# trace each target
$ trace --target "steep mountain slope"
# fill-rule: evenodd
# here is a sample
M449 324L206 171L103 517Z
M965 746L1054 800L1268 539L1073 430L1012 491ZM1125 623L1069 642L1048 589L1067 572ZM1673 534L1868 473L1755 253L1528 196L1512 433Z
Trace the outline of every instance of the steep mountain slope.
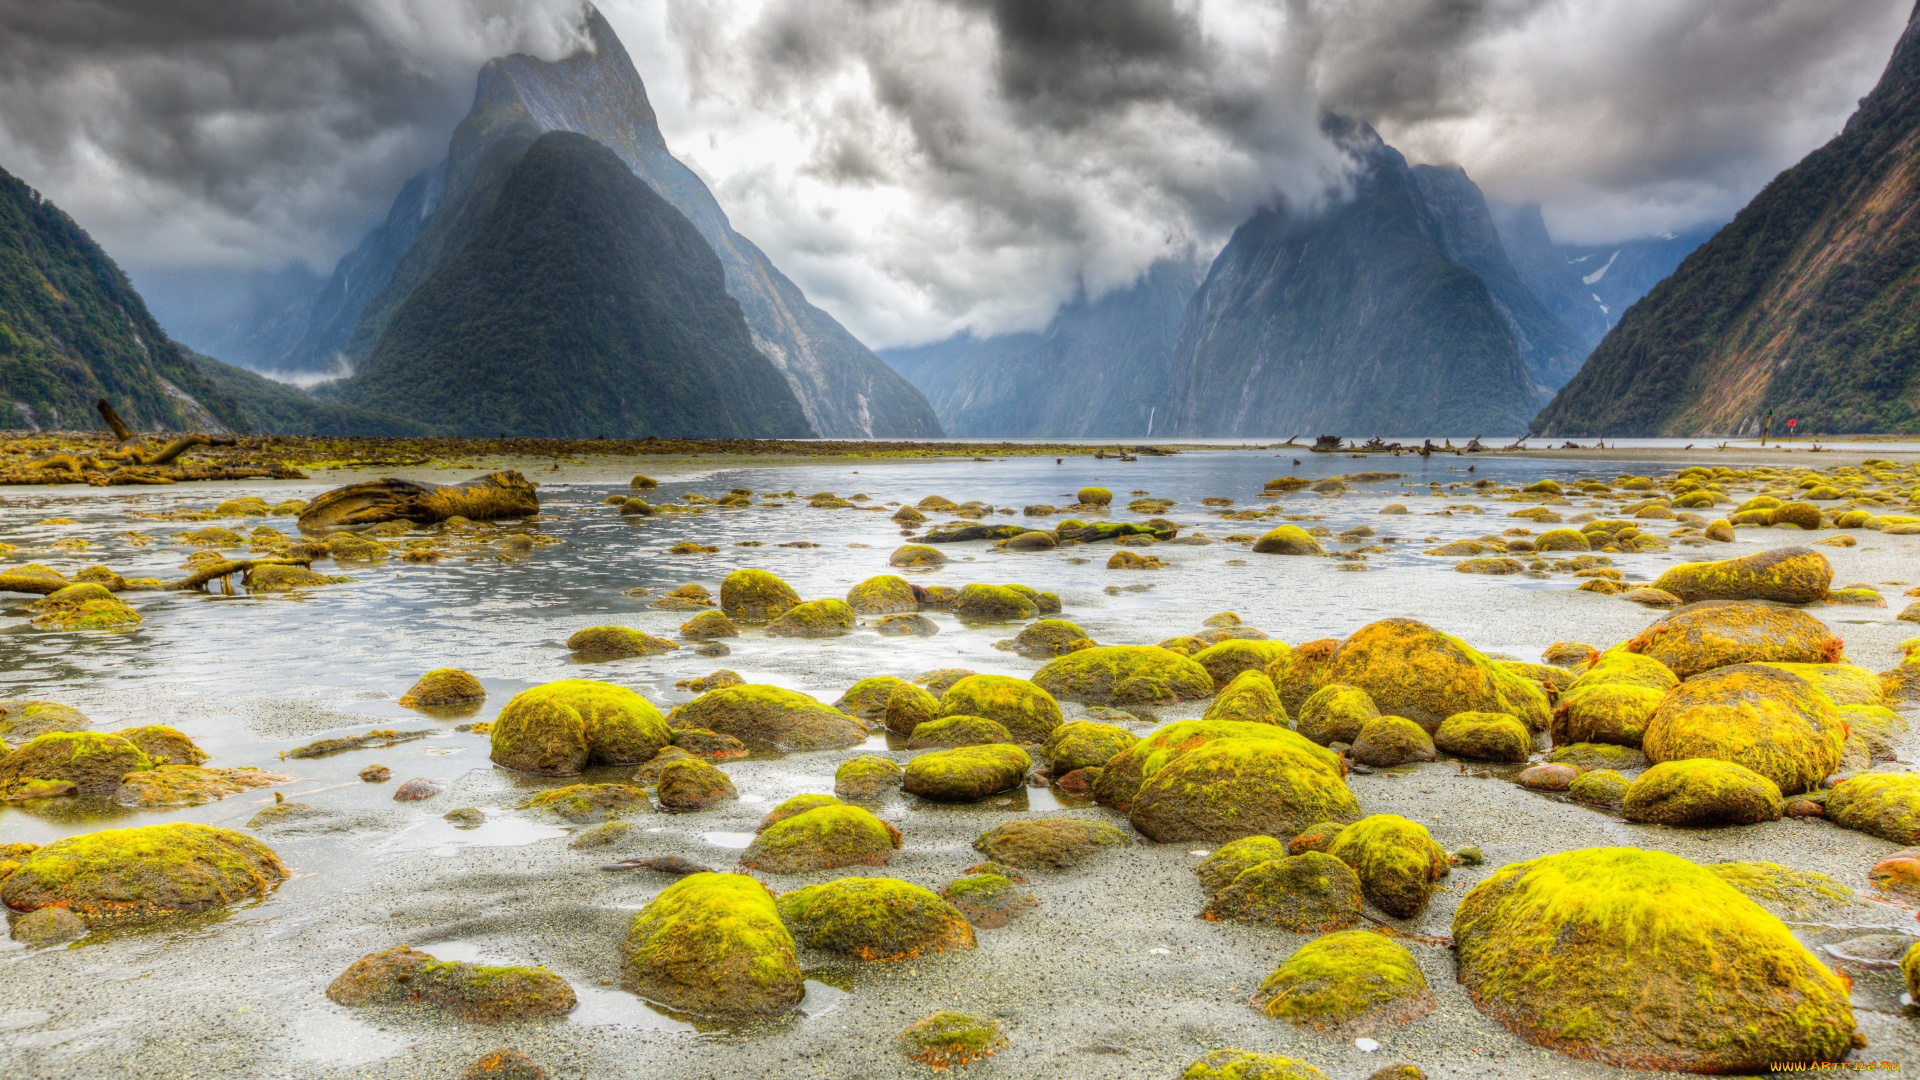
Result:
M1508 325L1487 286L1475 273L1454 263L1430 235L1418 187L1403 157L1366 127L1333 118L1327 128L1360 162L1351 198L1310 216L1281 208L1262 209L1237 229L1189 305L1177 343L1173 375L1174 434L1264 437L1329 433L1365 436L1495 435L1522 430L1534 408L1535 392Z
M71 218L18 179L0 170L0 428L51 427L91 429L104 426L93 405L105 396L129 425L142 431L181 430L219 431L245 427L239 408L184 357L152 317L120 269Z
M269 379L249 370L233 366L182 346L182 354L222 393L236 403L242 430L252 433L329 436L398 437L430 436L436 432L428 425L384 416L364 409L321 400L296 387Z
M1061 308L1043 331L976 338L967 332L933 345L885 351L880 355L927 396L949 435L973 437L1140 437L1166 430L1172 354L1185 308L1201 274L1190 262L1167 260L1154 264L1135 284L1089 301L1083 294Z
M571 437L809 437L812 433L787 381L755 347L737 302L726 294L720 261L689 221L630 171L610 150L583 136L557 131L541 136L515 161L462 250L440 263L397 307L360 371L338 388L346 403L431 426L441 434Z
M1533 422L1543 434L1681 434L1755 431L1768 409L1801 420L1801 431L1870 432L1920 428L1920 197L1920 7L1916 9L1880 81L1836 138L1775 179L1726 226L1626 313L1577 375Z
M1411 168L1428 234L1455 264L1473 272L1485 285L1510 332L1542 403L1578 371L1591 346L1554 313L1524 284L1510 262L1482 192L1460 168L1422 165Z

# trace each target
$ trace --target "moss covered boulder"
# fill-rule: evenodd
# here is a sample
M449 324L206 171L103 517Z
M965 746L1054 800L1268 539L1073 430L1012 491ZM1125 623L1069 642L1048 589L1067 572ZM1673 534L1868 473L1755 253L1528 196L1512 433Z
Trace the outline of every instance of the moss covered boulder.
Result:
M1381 716L1380 710L1370 695L1363 689L1348 684L1334 683L1322 687L1306 699L1299 709L1296 727L1301 734L1323 746L1334 742L1353 743L1366 723Z
M564 1015L577 1006L576 994L562 977L542 967L496 966L437 960L430 955L403 945L369 954L354 962L327 986L327 998L347 1007L418 1004L437 1008L473 1022L494 1023Z
M739 636L738 627L723 612L712 610L702 612L680 626L679 631L682 636L691 640L704 641Z
M149 725L122 730L112 733L133 744L149 757L156 766L168 764L194 766L204 764L210 757L184 734L171 727L163 725Z
M1383 911L1397 918L1412 918L1426 907L1440 877L1448 874L1448 856L1444 849L1434 842L1425 827L1395 814L1372 815L1341 829L1327 849L1327 854L1351 866L1359 878L1364 896Z
M1032 599L1020 592L1004 586L974 583L962 587L950 605L955 614L967 619L984 622L1032 619L1038 613L1038 607Z
M774 896L754 878L739 874L695 873L669 886L632 919L620 948L628 987L643 997L679 1011L727 1019L781 1014L797 1006L804 995L804 981L798 966L794 940L781 919Z
M650 813L653 808L645 790L632 784L578 784L541 792L523 804L524 808L551 813L571 822L586 824L610 820L631 813Z
M1180 1080L1326 1080L1325 1074L1308 1062L1275 1054L1263 1054L1230 1048L1210 1051L1190 1063L1180 1075Z
M1257 553L1283 555L1323 555L1324 550L1315 538L1303 528L1293 525L1281 525L1260 536L1254 543L1252 550Z
M874 962L899 961L936 953L975 948L974 930L962 912L943 898L922 887L896 879L850 877L781 894L777 901L779 913L800 945L845 957Z
M1306 754L1337 776L1345 776L1342 757L1316 745L1291 730L1272 724L1203 720L1171 722L1109 760L1093 790L1098 802L1126 813L1145 780L1181 755L1217 739L1272 740Z
M1158 842L1201 840L1220 842L1255 834L1292 836L1319 822L1358 818L1358 804L1347 788L1337 764L1328 764L1324 750L1296 736L1291 740L1266 737L1214 739L1182 753L1149 755L1138 792L1131 801L1128 820L1143 834ZM1273 732L1294 735L1284 729L1274 728Z
M1680 683L1678 677L1659 660L1621 648L1609 650L1564 690L1554 709L1550 731L1555 744L1606 743L1638 748L1648 722L1668 693Z
M486 692L478 679L466 671L454 667L429 670L404 694L399 698L397 704L407 708L439 708L471 704L486 700Z
M1437 750L1458 757L1475 761L1519 763L1527 761L1531 751L1532 739L1525 726L1516 718L1504 713L1462 712L1448 718L1433 732L1432 741Z
M1765 1072L1772 1062L1838 1061L1850 1054L1855 1027L1847 985L1814 957L1779 920L1709 871L1675 855L1632 848L1596 848L1551 855L1502 867L1463 898L1452 925L1461 982L1480 1009L1527 1041L1577 1057L1628 1068L1723 1073Z
M909 683L901 683L891 689L882 713L883 722L890 731L909 736L921 725L938 717L940 705L939 698L927 690Z
M1659 660L1682 680L1725 665L1770 662L1829 664L1844 660L1841 640L1817 618L1799 610L1755 603L1732 601L1710 601L1680 609L1656 622L1627 643L1625 649Z
M1367 625L1343 640L1326 669L1324 681L1355 686L1367 691L1381 712L1408 718L1430 733L1447 717L1460 712L1497 712L1515 716L1531 731L1546 731L1550 720L1549 700L1536 683L1499 667L1469 645L1415 620L1395 617Z
M1306 700L1328 682L1326 672L1340 644L1339 639L1327 638L1303 643L1268 665L1266 672L1289 715L1298 717Z
M728 776L706 761L691 756L687 759L672 761L662 767L655 782L661 808L671 811L694 811L708 809L724 801L738 798L738 792Z
M720 592L720 607L727 615L737 621L753 623L770 622L801 602L799 595L791 586L767 571L755 569L741 569L732 572L723 580Z
M1788 546L1728 560L1686 563L1667 569L1652 586L1670 592L1685 602L1708 600L1763 600L1791 604L1815 603L1826 597L1834 572L1826 557L1802 546Z
M578 775L588 764L635 764L648 761L671 741L671 731L658 709L634 691L608 683L585 680L562 680L529 689L515 696L501 711L491 730L491 759L495 764L519 771L552 776Z
M60 703L27 699L0 700L0 740L16 746L43 734L59 731L85 731L92 727L92 721L79 710Z
M1140 741L1137 736L1117 725L1090 721L1077 721L1063 724L1050 734L1042 748L1055 777L1063 777L1079 769L1105 766L1108 762Z
M1350 753L1355 761L1375 767L1387 767L1435 760L1437 756L1433 740L1421 726L1404 717L1387 715L1376 717L1364 722L1354 740Z
M1194 872L1207 896L1214 897L1243 872L1262 863L1286 858L1293 854L1286 843L1273 837L1255 834L1223 844L1205 857L1195 866Z
M851 866L885 866L901 843L899 832L864 809L847 805L825 805L776 822L757 835L740 859L742 867L772 873L805 873Z
M1549 762L1569 765L1581 769L1643 770L1650 764L1645 755L1636 748L1604 743L1575 743L1556 748L1549 756Z
M912 1060L936 1070L965 1065L991 1056L1006 1048L1008 1043L994 1021L951 1011L940 1011L912 1024L902 1033L901 1042L906 1055Z
M137 745L118 735L86 731L54 731L30 739L0 760L0 793L35 780L71 784L73 792L79 794L109 794L118 789L124 776L130 773L153 769L154 763Z
M904 680L890 676L875 676L858 681L833 703L833 707L849 715L869 719L883 718L888 697L896 686L911 685Z
M1013 735L1012 741L1024 743L1042 743L1062 724L1062 710L1051 694L1031 681L1006 676L978 674L966 677L954 683L940 696L938 714L941 718L959 715L983 717L999 722Z
M1211 920L1230 920L1271 925L1292 933L1322 933L1350 928L1362 919L1362 886L1354 870L1342 861L1316 850L1288 856L1283 849L1278 856L1251 863L1213 893L1202 917ZM1272 838L1249 837L1235 844ZM1254 853L1236 853L1236 862Z
M1246 670L1226 682L1203 714L1203 719L1273 724L1292 727L1292 722L1271 680L1263 670Z
M996 721L978 716L954 715L943 717L917 725L907 744L908 750L952 748L961 746L1011 743L1016 741L1005 726Z
M1749 824L1780 819L1785 803L1777 785L1766 777L1731 762L1709 759L1687 759L1654 764L1628 787L1621 800L1628 821L1679 826Z
M900 788L903 777L903 769L891 759L869 755L855 758L840 765L835 772L835 794L842 799L869 801L880 799Z
M1092 705L1138 705L1169 704L1204 699L1214 694L1215 686L1206 670L1187 656L1155 646L1104 646L1074 651L1045 664L1033 677L1033 683L1057 698Z
M912 759L904 770L902 787L905 792L933 801L948 802L969 802L1021 786L1032 763L1030 756L1018 746L1007 744L963 747L926 753Z
M1434 998L1414 957L1404 946L1372 930L1349 930L1326 935L1304 945L1262 982L1252 1001L1256 1009L1270 1018L1284 1020L1343 1037L1383 1031L1422 1016L1434 1009Z
M241 832L199 824L181 822L93 832L69 837L30 851L0 886L0 902L16 913L62 906L95 926L121 919L143 919L202 911L230 903L264 896L289 876L286 868L271 849Z
M844 601L836 599L823 599L795 605L768 624L766 630L771 635L789 637L823 637L836 636L850 632L856 623L855 610Z
M993 827L976 838L972 847L996 862L1023 869L1067 870L1079 866L1105 850L1125 847L1131 840L1126 832L1106 823L1071 817L1017 818Z
M924 569L945 565L948 561L947 556L937 548L928 545L906 544L895 550L889 558L889 564L895 567ZM916 516L916 522L925 520L923 516Z
M1212 645L1195 654L1192 659L1207 671L1217 688L1225 686L1241 673L1251 671L1264 673L1269 664L1292 651L1289 646L1280 641L1231 638Z
M614 659L656 655L680 648L676 643L632 628L609 625L586 628L574 633L567 641L567 648L578 656L590 659Z
M1077 625L1064 619L1041 619L1025 627L1011 640L1001 644L1006 648L1023 656L1035 658L1050 658L1064 655L1074 650L1078 642L1090 640L1087 633Z
M1848 778L1832 788L1826 802L1826 817L1842 827L1862 832L1902 845L1920 845L1920 773L1867 773Z
M1000 872L981 870L958 877L948 885L942 895L976 927L992 929L1004 927L1020 915L1038 906L1038 901L1015 880Z
M805 694L769 685L747 684L714 689L680 708L675 716L678 723L728 734L753 749L807 750L832 749L857 745L867 737L864 727L855 720Z
M1767 777L1786 795L1812 790L1839 768L1845 737L1844 725L1831 701L1806 681L1786 671L1755 664L1742 664L1716 669L1687 680L1666 697L1650 721L1641 745L1648 758L1655 763L1707 757L1737 764Z
M918 611L919 601L911 584L899 576L889 574L872 577L854 586L847 594L846 603L855 613L865 615L880 615Z
M1609 808L1621 806L1632 783L1622 774L1612 769L1599 768L1583 772L1573 778L1567 787L1567 793L1572 800L1594 806Z
M104 586L96 583L82 583L68 586L45 596L29 606L36 614L31 621L35 627L45 630L122 630L134 628L142 622L142 617L131 607Z

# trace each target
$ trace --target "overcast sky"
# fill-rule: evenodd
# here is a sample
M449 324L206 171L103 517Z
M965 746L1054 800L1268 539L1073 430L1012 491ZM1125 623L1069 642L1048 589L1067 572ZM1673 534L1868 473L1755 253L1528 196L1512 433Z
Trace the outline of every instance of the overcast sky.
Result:
M1541 202L1557 238L1594 243L1728 218L1772 176L1833 136L1878 76L1910 11L1910 0L603 0L601 7L641 69L670 146L708 181L737 226L820 303L875 347L1039 325L1081 283L1096 292L1130 280L1157 257L1212 254L1254 206L1282 195L1305 200L1338 186L1342 161L1314 133L1322 108L1366 119L1414 162L1459 163L1494 199ZM486 57L517 50L555 58L576 44L577 0L0 0L0 166L44 191L128 267L274 267L301 258L322 272L385 212L403 179L440 158Z

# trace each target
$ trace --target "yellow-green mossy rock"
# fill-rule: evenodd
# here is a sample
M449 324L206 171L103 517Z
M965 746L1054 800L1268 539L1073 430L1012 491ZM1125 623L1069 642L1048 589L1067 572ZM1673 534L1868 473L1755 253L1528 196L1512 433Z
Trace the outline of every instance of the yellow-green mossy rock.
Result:
M700 613L679 627L679 631L682 637L692 640L709 640L739 636L739 629L723 612L710 610Z
M1419 725L1404 717L1387 715L1374 718L1363 723L1349 751L1353 760L1375 767L1386 767L1435 760L1437 755L1431 736Z
M756 829L756 833L763 832L775 824L813 809L825 806L843 805L838 797L815 793L808 793L791 797L778 804L763 817Z
M891 689L881 715L886 728L897 733L910 736L919 725L930 721L939 715L940 699L933 693L912 684L901 682Z
M1425 908L1440 877L1449 873L1448 854L1433 840L1424 826L1394 814L1370 815L1336 833L1326 853L1352 867L1359 878L1364 896L1383 911L1397 918L1411 918Z
M1109 824L1072 817L1016 818L987 830L974 841L973 848L995 862L1023 869L1067 870L1081 865L1105 850L1125 847L1132 841L1128 833Z
M885 866L902 842L897 831L863 808L843 804L820 806L775 823L757 835L741 857L742 867L769 873L797 874L855 866Z
M1782 670L1755 664L1742 664L1716 669L1690 679L1668 695L1649 722L1641 747L1653 763L1707 757L1739 764L1771 780L1786 796L1812 790L1839 768L1846 735L1844 725L1830 700L1805 680Z
M820 637L841 635L852 630L856 621L854 609L844 601L836 599L823 599L795 605L770 623L767 627L767 633L777 636L796 637Z
M1117 725L1091 721L1076 721L1063 724L1050 734L1042 748L1054 776L1058 778L1082 768L1103 767L1116 756L1132 747L1140 741L1137 736Z
M1296 728L1302 735L1323 746L1336 742L1353 743L1366 723L1380 716L1380 710L1366 690L1346 684L1334 683L1322 687L1306 699L1299 709Z
M1203 714L1202 719L1273 724L1292 727L1292 722L1272 682L1262 670L1245 670L1227 681Z
M352 577L319 574L304 566L278 564L256 565L245 573L243 580L248 590L254 593L276 593L291 592L299 589L351 582Z
M706 761L692 756L685 759L667 762L659 771L655 784L655 790L662 809L673 811L699 811L738 797L737 790L727 775Z
M0 760L0 793L32 780L65 782L72 785L75 794L108 794L118 789L124 776L130 773L153 769L153 762L138 746L119 735L84 731L54 731L32 738Z
M1003 646L1023 656L1038 658L1048 658L1060 656L1072 651L1076 642L1089 639L1087 633L1075 624L1064 619L1041 619L1025 627L1012 639Z
M741 874L696 873L669 886L631 920L621 949L627 985L637 994L674 1010L713 1017L752 1017L783 1013L797 1006L804 995L804 980L797 964L795 942L780 916L773 893L753 878Z
M1229 885L1242 873L1260 864L1290 857L1292 853L1285 842L1266 835L1252 835L1221 845L1195 865L1194 871L1207 897L1212 898Z
M468 704L486 700L486 692L477 678L464 670L453 668L433 669L423 675L396 703L405 708L435 708Z
M1825 525L1825 521L1818 507L1808 502L1792 502L1776 507L1768 512L1767 524L1776 527L1790 525L1809 531L1817 531Z
M1180 1075L1180 1080L1326 1080L1325 1074L1309 1063L1285 1056L1262 1054L1229 1048L1210 1051L1188 1065Z
M653 807L645 789L627 784L605 783L573 785L541 792L524 804L525 808L549 812L575 823L594 823L621 817L628 813L653 811Z
M908 1057L937 1071L966 1064L989 1057L1006 1048L1008 1043L995 1022L952 1011L940 1011L912 1024L902 1033L901 1042Z
M928 545L906 544L895 550L889 558L889 564L895 567L906 568L929 568L945 565L949 558L937 548ZM916 524L920 521L925 521L924 517L916 514ZM894 520L902 520L897 513Z
M1077 503L1088 506L1102 506L1111 504L1113 496L1111 491L1101 487L1091 486L1080 489L1076 494Z
M1337 776L1344 776L1343 758L1276 724L1204 720L1176 721L1162 727L1108 761L1093 789L1097 802L1126 813L1145 780L1181 755L1217 739L1274 740L1307 754Z
M1679 678L1660 661L1622 648L1608 650L1585 672L1566 688L1554 709L1550 729L1554 744L1603 743L1639 747L1648 722L1668 693L1679 684Z
M1323 555L1324 551L1316 539L1304 529L1295 525L1281 525L1262 535L1254 543L1252 549L1255 553L1285 555Z
M1555 551L1573 551L1584 552L1590 550L1590 544L1585 534L1573 529L1560 528L1547 530L1534 540L1535 549L1542 552Z
M856 585L847 593L846 602L856 614L877 615L918 611L919 601L911 584L897 575L878 575Z
M926 753L911 760L904 769L902 787L905 792L933 801L950 802L969 802L1021 786L1032 763L1030 756L1018 746L1007 744L963 747Z
M1322 821L1350 821L1358 817L1358 803L1345 785L1338 762L1329 764L1327 752L1281 727L1269 730L1292 737L1217 738L1175 756L1162 750L1147 757L1142 782L1130 803L1129 820L1139 832L1158 842L1201 840L1221 842L1255 834L1293 836ZM1260 729L1267 725L1235 725Z
M589 764L633 764L646 762L670 743L672 733L657 708L634 691L608 683L585 680L562 680L526 690L514 697L500 712L491 731L491 759L496 765L540 775L576 776Z
M1576 801L1595 806L1606 807L1618 806L1623 802L1632 784L1624 775L1614 770L1605 768L1590 768L1572 779L1567 788L1568 795Z
M1050 532L1037 530L1021 533L1007 539L1002 545L1004 550L1019 552L1037 552L1054 550L1058 545L1057 538Z
M102 585L91 583L69 585L30 604L30 609L39 613L30 621L36 628L52 630L113 630L136 626L142 622L142 616Z
M758 623L770 622L801 602L799 595L790 585L767 571L755 569L741 569L732 572L723 580L720 592L720 607L728 616L738 621Z
M1604 743L1574 743L1556 748L1549 756L1549 762L1571 765L1583 769L1643 770L1651 763L1638 748Z
M974 927L990 929L1004 927L1021 914L1038 906L1038 901L1015 881L1000 873L983 872L963 875L950 883L942 895L965 915Z
M958 909L931 891L897 879L850 877L781 894L777 902L780 915L801 945L869 962L899 961L942 952L973 949L976 945L973 928Z
M869 719L881 719L884 715L887 701L894 688L901 685L911 685L904 680L890 676L878 676L859 680L833 703L833 707L849 715Z
M136 808L200 805L220 800L229 795L289 781L290 777L252 768L208 769L190 765L161 764L152 769L127 773L112 796L117 805Z
M1533 682L1501 668L1467 644L1413 619L1393 618L1369 624L1343 640L1326 669L1324 682L1354 685L1366 691L1383 713L1406 717L1430 732L1451 714L1470 711L1497 712L1516 716L1531 732L1548 730L1551 710L1545 693Z
M1902 955L1899 965L1910 998L1920 1002L1920 943L1916 943Z
M1252 1001L1263 1015L1343 1036L1383 1031L1427 1014L1435 1007L1434 998L1416 961L1406 947L1372 930L1349 930L1328 934L1304 945L1262 982Z
M199 824L180 822L78 834L31 851L0 886L0 902L16 913L63 906L93 926L128 918L150 918L195 912L265 895L290 875L272 849L237 831Z
M942 717L961 715L983 717L1002 723L1012 735L1012 741L1023 743L1042 743L1062 724L1063 712L1051 694L1033 682L1008 676L978 674L966 677L953 684L940 696L938 714Z
M1581 642L1558 641L1549 645L1542 653L1542 659L1547 663L1579 672L1583 672L1597 660L1600 654L1591 646Z
M729 735L753 749L814 750L854 746L865 740L866 732L861 723L805 694L768 685L748 684L712 690L677 710L676 722Z
M1011 743L1015 740L1006 727L996 721L978 716L954 715L939 718L917 725L907 744L909 750L948 748L962 746Z
M1763 666L1778 668L1803 678L1829 697L1838 706L1858 705L1881 706L1884 702L1884 690L1877 674L1867 668L1845 663L1795 663L1765 662Z
M1761 861L1734 861L1707 865L1705 868L1764 908L1781 917L1802 920L1834 916L1854 906L1854 891L1843 883L1825 874L1800 870L1774 863Z
M835 795L843 799L870 801L880 799L900 788L903 777L903 769L891 759L869 755L855 758L840 765L835 773Z
M984 621L1005 621L1031 619L1038 613L1038 606L1031 598L1009 587L975 583L962 587L950 605L955 614L965 618Z
M1826 817L1837 825L1903 845L1920 845L1920 773L1868 773L1851 777L1835 785L1829 793L1826 805Z
M1779 788L1771 780L1740 765L1714 759L1689 759L1656 763L1630 785L1622 798L1624 815L1629 821L1677 826L1748 824L1779 820L1785 805Z
M385 545L357 534L344 532L332 535L326 541L326 550L335 560L371 562L386 559L391 553Z
M1460 981L1480 1009L1527 1041L1576 1057L1628 1068L1723 1073L1763 1073L1774 1062L1840 1061L1850 1054L1855 1027L1847 985L1818 961L1779 920L1703 867L1665 852L1616 847L1576 850L1504 866L1463 898L1452 924Z
M439 960L403 945L369 954L354 962L327 987L327 998L345 1006L422 1004L446 1010L468 1021L494 1023L568 1014L577 1004L576 994L562 977L542 967L492 966Z
M1363 913L1363 892L1358 875L1344 862L1316 850L1288 856L1283 849L1279 856L1254 863L1239 872L1212 895L1202 917L1211 921L1229 920L1272 925L1292 933L1322 933L1347 929L1360 921ZM1247 837L1248 841L1270 837Z
M1226 686L1243 672L1256 671L1263 674L1270 664L1291 651L1291 647L1281 641L1232 638L1210 646L1191 658L1206 670L1216 686Z
M1814 603L1826 597L1834 572L1826 557L1802 546L1787 546L1727 560L1687 563L1669 568L1652 585L1673 594L1685 602L1708 600L1763 600L1791 604Z
M0 700L0 741L17 745L40 735L57 731L83 731L92 727L92 721L76 708L59 703L27 699Z
M1477 761L1519 763L1527 761L1531 751L1532 739L1526 728L1518 719L1504 713L1464 712L1450 717L1441 723L1432 736L1432 741L1436 749L1456 757Z
M1844 661L1841 640L1817 618L1803 611L1758 603L1735 601L1709 601L1677 610L1649 626L1625 645L1625 649L1660 660L1681 680L1727 665L1769 662L1829 664Z
M620 626L598 626L577 631L566 641L569 650L584 657L610 659L656 655L677 649L677 643L651 635L639 630Z
M1033 677L1033 683L1057 698L1093 705L1176 704L1183 701L1202 700L1214 694L1214 682L1203 667L1184 655L1155 646L1102 646L1078 650L1045 664Z
M197 766L206 762L210 757L185 735L172 727L161 725L150 725L123 730L113 733L131 743L145 754L156 766L166 764Z
M1287 654L1269 664L1266 673L1273 684L1289 716L1299 717L1307 699L1327 683L1326 670L1340 644L1339 639L1327 638L1307 642L1295 647Z

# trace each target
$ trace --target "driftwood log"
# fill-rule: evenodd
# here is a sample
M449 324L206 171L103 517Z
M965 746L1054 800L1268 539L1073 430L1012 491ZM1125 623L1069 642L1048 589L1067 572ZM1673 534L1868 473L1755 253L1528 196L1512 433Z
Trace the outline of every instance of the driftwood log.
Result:
M527 517L539 514L539 500L534 486L518 471L502 471L479 476L451 486L389 478L355 484L329 491L315 498L300 515L297 522L302 529L320 529L403 520L426 524L457 516L477 520Z

